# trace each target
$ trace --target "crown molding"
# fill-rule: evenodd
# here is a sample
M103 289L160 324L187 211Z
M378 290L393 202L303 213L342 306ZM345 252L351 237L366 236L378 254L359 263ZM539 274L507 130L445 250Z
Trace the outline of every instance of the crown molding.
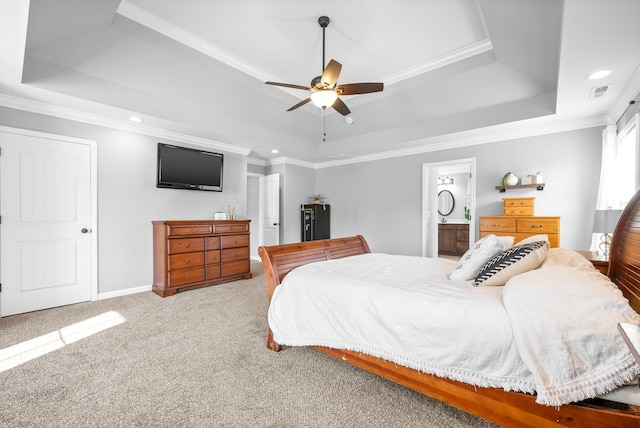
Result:
M153 137L182 142L195 144L227 152L246 156L250 153L250 149L217 141L153 127L135 124L98 115L44 103L37 101L29 100L4 94L0 94L0 106L46 115L68 120L136 133Z
M383 77L379 80L383 81L386 86L392 85L401 81L409 79L422 74L427 73L446 66L494 49L489 39L485 39L464 47L460 49L452 51L434 58L428 61Z
M116 13L137 23L143 26L151 29L167 37L217 60L222 62L259 80L264 81L273 80L273 77L261 69L202 39L189 32L185 31L181 28L170 23L136 6L125 0L123 0L117 9Z
M610 116L600 116L588 118L561 120L553 116L526 120L500 125L416 140L409 142L414 147L360 156L356 156L345 159L314 163L301 161L285 157L272 160L262 161L264 166L279 164L293 164L313 169L320 169L407 156L503 141L514 140L542 135L565 132L596 127L605 126L611 123Z
M559 120L553 117L546 117L533 119L444 135L416 140L408 143L415 145L409 148L355 157L348 159L323 162L314 164L316 169L327 168L351 164L433 152L509 140L513 140L537 136L603 126L611 123L609 116L599 116L591 118L571 120Z
M224 63L261 81L278 80L278 78L230 53L159 17L127 1L123 0L117 9L116 13L182 44ZM493 49L490 39L486 39L444 54L425 62L378 79L384 82L386 86L394 84L480 54ZM295 92L283 87L278 88L294 95Z
M373 154L315 163L287 157L282 157L269 160L262 160L248 157L246 162L260 166L283 165L293 165L313 169L318 169L399 157L502 141L608 125L612 122L608 115L583 119L563 120L550 116L456 133L415 140L409 142L413 147ZM88 124L126 131L169 140L195 144L231 153L248 156L251 149L204 138L147 126L143 126L94 114L17 97L0 94L0 106L46 115Z
M611 116L614 121L618 121L625 112L629 106L629 102L633 100L636 101L640 101L635 99L640 93L640 67L638 67L626 85L622 94L619 98L611 112Z

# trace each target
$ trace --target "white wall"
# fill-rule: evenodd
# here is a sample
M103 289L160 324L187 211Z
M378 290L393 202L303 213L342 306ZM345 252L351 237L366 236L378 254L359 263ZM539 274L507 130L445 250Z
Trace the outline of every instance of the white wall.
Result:
M246 156L215 150L224 154L223 192L211 192L173 189L160 189L155 187L157 142L166 142L192 147L193 145L163 139L4 108L0 108L0 125L89 139L98 141L98 282L99 294L151 285L153 280L152 245L152 220L185 219L213 219L214 211L226 211L228 205L235 206L238 218L245 218L247 198L247 165Z
M576 249L588 249L589 245L600 170L601 146L601 127L580 130L420 154L389 159L317 169L316 188L328 192L332 202L332 237L362 234L368 241L373 251L412 255L421 255L422 199L422 164L466 158L477 158L477 175L476 212L472 219L477 227L479 215L502 215L502 197L535 197L535 215L561 216L561 246ZM510 190L500 194L494 187L500 184L504 172L511 171L517 175L525 175L541 170L547 183L544 192L533 189Z
M281 243L300 242L300 205L307 202L311 193L324 193L332 207L331 221L332 237L361 234L366 237L373 251L412 255L421 255L422 203L422 164L468 158L477 159L477 211L472 220L477 226L478 216L502 214L502 197L536 196L536 215L561 215L561 246L585 250L589 245L600 169L601 128L593 128L561 133L326 168L315 169L287 164L265 167L265 174L282 173ZM247 157L225 152L224 192L220 193L155 188L156 148L158 142L183 143L0 107L0 125L89 139L98 141L99 293L151 285L152 281L152 220L212 218L215 211L226 210L228 205L235 205L239 218L254 218L257 208L257 179L247 178ZM526 190L511 190L504 194L495 190L506 170L523 175L542 170L547 186L544 191ZM257 235L257 217L251 224L253 235ZM252 244L252 257L257 249Z

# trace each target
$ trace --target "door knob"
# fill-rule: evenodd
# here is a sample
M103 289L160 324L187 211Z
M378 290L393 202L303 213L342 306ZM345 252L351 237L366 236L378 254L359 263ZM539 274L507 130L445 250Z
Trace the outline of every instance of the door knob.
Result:
M81 231L81 233L85 234L89 232L89 229L87 228L82 228Z

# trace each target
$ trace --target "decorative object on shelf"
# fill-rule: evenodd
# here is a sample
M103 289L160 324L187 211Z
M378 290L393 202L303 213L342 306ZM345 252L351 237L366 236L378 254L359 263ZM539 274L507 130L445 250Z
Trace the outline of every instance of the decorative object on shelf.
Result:
M542 184L543 182L543 177L540 171L539 170L536 174L527 175L521 178L521 185Z
M609 256L609 248L611 241L611 233L613 232L622 213L622 210L614 210L609 207L607 209L601 210L595 210L593 229L593 233L597 233L601 234L599 248L605 256Z
M534 184L540 184L544 183L543 176L540 170L534 176L533 178L534 180Z
M324 203L324 201L326 198L323 194L319 193L317 194L313 194L308 198L315 204L319 204Z
M507 172L503 177L502 182L502 186L514 186L518 184L518 177L514 174L510 172Z
M464 208L464 212L465 220L469 221L471 220L471 216L469 207L465 206Z

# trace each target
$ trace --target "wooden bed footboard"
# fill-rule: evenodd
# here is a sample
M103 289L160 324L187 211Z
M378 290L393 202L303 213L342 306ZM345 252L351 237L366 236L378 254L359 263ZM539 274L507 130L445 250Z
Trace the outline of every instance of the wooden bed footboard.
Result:
M506 391L495 388L483 388L419 372L376 357L356 352L320 347L314 348L380 376L458 408L506 427L551 427L564 426L580 428L625 427L640 428L640 411L634 408L612 409L590 401L554 407L536 404L534 395ZM274 291L288 272L297 267L308 263L371 252L363 236L350 237L258 248L262 259L270 301ZM614 236L612 247L612 265L608 274L629 299L637 312L640 305L640 273L640 236L640 191L629 204L634 206L621 216L628 225L618 227L617 234L628 235L629 239ZM282 347L273 340L273 333L269 330L267 347L278 352ZM624 266L618 269L617 264Z

